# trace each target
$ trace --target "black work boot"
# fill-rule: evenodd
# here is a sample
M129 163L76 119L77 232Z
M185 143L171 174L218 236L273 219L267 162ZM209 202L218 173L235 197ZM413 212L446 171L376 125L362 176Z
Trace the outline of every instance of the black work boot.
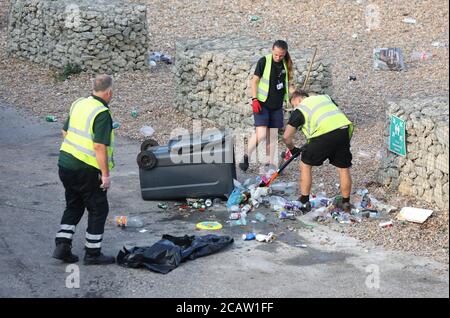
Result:
M79 257L71 253L71 244L67 243L57 243L54 251L52 257L56 259L61 260L66 263L74 263L78 262L79 258Z
M249 168L248 155L244 155L243 160L243 162L239 163L239 167L242 171L246 172L248 169Z
M111 256L106 256L101 253L102 252L92 253L86 252L84 259L84 265L105 265L114 264L115 262L115 257Z
M302 203L302 207L301 205L300 209L303 214L309 213L312 209L310 201L305 202L307 203Z

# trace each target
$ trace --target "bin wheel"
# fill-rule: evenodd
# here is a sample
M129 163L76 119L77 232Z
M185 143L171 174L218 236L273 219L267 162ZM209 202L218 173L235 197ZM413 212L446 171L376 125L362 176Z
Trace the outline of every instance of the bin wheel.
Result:
M153 147L159 146L159 145L157 141L153 139L146 139L141 145L141 151L145 151L148 150Z
M137 159L137 163L140 169L148 170L152 169L156 166L157 160L157 159L154 153L150 151L143 151L138 154Z

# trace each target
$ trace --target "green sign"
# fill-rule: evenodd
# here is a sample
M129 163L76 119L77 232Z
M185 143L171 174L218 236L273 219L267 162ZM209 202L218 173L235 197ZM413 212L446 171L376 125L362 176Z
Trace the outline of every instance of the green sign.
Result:
M406 142L405 125L405 121L391 114L390 120L390 124L389 147L390 151L402 156L406 156Z

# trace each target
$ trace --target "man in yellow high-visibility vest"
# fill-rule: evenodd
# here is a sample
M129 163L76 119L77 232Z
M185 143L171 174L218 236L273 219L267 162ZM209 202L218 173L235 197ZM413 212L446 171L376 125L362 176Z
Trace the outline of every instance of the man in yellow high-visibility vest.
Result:
M339 206L346 211L350 211L350 196L352 184L350 172L352 157L350 149L350 142L353 132L353 125L335 103L328 95L317 95L311 96L303 90L296 90L290 97L291 103L295 109L292 113L286 126L284 136L284 141L288 149L288 155L298 153L299 149L294 146L293 141L293 137L298 130L302 130L307 140L307 144L301 155L300 170L300 196L299 201L303 204L302 211L305 213L311 211L311 205L309 199L312 181L312 166L322 166L324 161L328 159L330 163L337 168L340 180L340 188L343 199Z
M66 207L61 222L60 229L56 235L56 247L52 256L67 263L73 263L78 261L78 257L71 252L72 240L75 230L83 215L86 208L89 213L86 237L84 265L103 265L115 263L115 257L101 254L101 245L103 237L104 228L109 210L107 195L107 190L110 186L110 170L114 167L113 157L114 137L111 112L108 105L113 95L113 78L108 75L97 75L93 82L93 92L90 97L77 99L72 105L69 116L62 130L64 139L61 148L58 162L60 179L65 189Z

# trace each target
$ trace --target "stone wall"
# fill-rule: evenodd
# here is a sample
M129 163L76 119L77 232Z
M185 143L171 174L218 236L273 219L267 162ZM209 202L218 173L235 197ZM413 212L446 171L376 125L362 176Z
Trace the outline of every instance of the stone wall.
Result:
M93 72L104 72L109 73L142 69L146 68L148 44L147 10L145 5L133 4L117 0L107 1L103 0L97 1L77 0L79 1L59 0L12 0L9 16L7 49L10 54L30 60L34 62L58 68L62 68L69 63L80 65L83 70Z
M403 100L396 102L391 102L387 111L387 123L390 115L394 115L406 121L406 146L407 154L405 158L388 151L382 159L379 174L379 182L402 194L414 196L418 199L434 204L440 209L448 209L449 198L449 97L435 97L416 100ZM388 142L389 126L386 127L385 137Z
M10 4L10 1L8 0L0 0L0 31L6 28L7 24L8 16L8 12Z
M212 120L222 127L247 128L253 125L250 84L257 61L263 56L270 53L273 42L264 41L242 37L233 38L199 39L181 41L176 44L176 54L174 67L175 99L175 107L189 116L195 118L207 118ZM330 67L317 55L309 80L309 90L314 92L331 94L331 80ZM297 86L303 85L313 52L306 50L302 51L290 50L295 69L294 81Z

